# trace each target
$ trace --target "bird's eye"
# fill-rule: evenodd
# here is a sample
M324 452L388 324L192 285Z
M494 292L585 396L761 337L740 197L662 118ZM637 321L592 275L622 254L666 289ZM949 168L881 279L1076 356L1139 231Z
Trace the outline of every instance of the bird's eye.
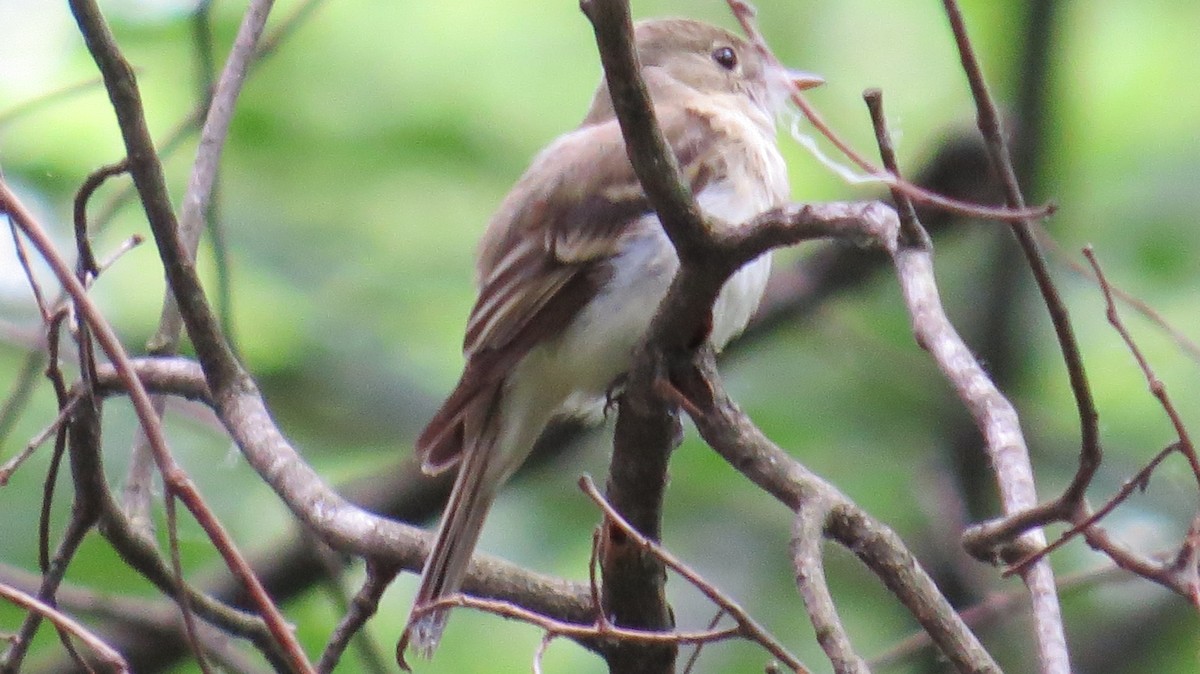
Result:
M712 53L712 58L722 67L727 70L732 70L737 66L738 60L737 55L734 49L727 46L716 48Z

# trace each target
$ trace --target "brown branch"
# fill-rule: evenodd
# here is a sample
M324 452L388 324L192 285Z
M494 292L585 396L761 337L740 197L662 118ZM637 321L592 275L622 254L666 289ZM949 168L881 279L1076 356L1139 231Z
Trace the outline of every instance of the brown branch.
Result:
M12 386L6 398L0 406L0 447L4 444L26 406L30 402L38 375L42 367L43 355L41 349L43 340L39 338L37 344L33 344L12 380Z
M84 507L72 508L71 516L53 557L49 553L49 506L60 460L66 441L66 434L60 432L56 440L55 454L51 462L43 492L42 509L38 532L39 567L43 574L37 593L38 600L53 605L54 597L70 563L87 533L97 521L94 510ZM23 622L10 647L0 660L0 672L18 671L42 619L42 614L32 611ZM77 405L68 427L72 448L98 440L98 411L92 404ZM66 649L73 660L78 661L78 655L70 645L59 628Z
M14 250L31 291L43 322L48 322L53 311L46 302L39 283L31 267L24 243L21 239L18 228L15 223L10 221L9 226L14 246Z
M193 484L171 456L148 395L133 373L128 355L115 333L56 250L49 238L4 182L0 179L0 208L7 212L53 269L60 282L71 296L81 317L92 329L98 342L124 380L137 416L151 442L165 484L178 493L197 521L213 541L231 569L240 577L255 600L274 636L289 654L293 667L298 671L308 671L310 667L291 631L234 545L224 528L207 507ZM90 0L77 0L74 6L82 21L90 21L103 32L92 37L108 43L99 49L115 49L102 18ZM123 80L115 84L109 82L110 91L118 91L131 83ZM130 152L131 168L140 165L135 152ZM161 168L156 161L152 162L161 180ZM144 131L144 121L138 117ZM116 56L118 64L125 63Z
M193 263L187 258L167 196L161 169L146 129L139 96L128 65L122 58L93 0L72 0L84 35L105 77L130 158L130 168L141 197L167 275L220 417L248 460L302 521L306 522L336 549L377 550L384 559L407 561L406 568L417 567L423 537L412 528L387 523L361 512L330 491L277 430L253 381L235 359L206 300ZM130 373L125 382L135 402L139 401L137 380ZM147 424L152 420L151 409L140 410ZM128 362L117 362L119 369L128 371Z
M220 157L225 144L234 109L249 67L256 55L256 47L274 0L256 0L249 4L217 85L208 102L207 111L189 181L183 198L177 233L186 260L194 265L199 241L209 214L217 179ZM152 452L145 434L139 431L135 438L126 482L125 507L137 521L150 528L151 466L153 461ZM158 327L148 343L148 350L157 355L172 355L178 352L183 321L171 286L165 292ZM161 418L165 402L158 397L152 401L156 416Z
M1142 556L1112 540L1097 524L1136 491L1144 489L1151 475L1158 465L1171 454L1178 451L1179 443L1173 443L1161 451L1132 478L1126 481L1112 498L1094 512L1081 511L1078 521L1055 540L1014 563L1003 575L1018 573L1062 546L1082 533L1090 546L1106 555L1119 567L1146 579L1156 582L1189 599L1193 596L1197 588L1196 569L1185 570L1183 575L1169 563L1164 563Z
M1034 234L1036 223L1027 220L1012 223L1012 229L1031 269L1049 313L1060 345L1078 410L1081 428L1081 450L1079 471L1062 499L1067 500L1080 500L1101 460L1098 432L1098 417L1087 380L1085 370L1066 306L1058 293ZM999 176L1005 192L1005 199L1012 208L1024 208L1024 201L997 110L986 83L965 26L965 21L955 0L943 0L978 112L978 125L986 145L993 169ZM1024 503L1006 503L1011 512L1032 506L1036 497Z
M1018 611L1028 610L1031 598L1024 588L1018 586L1004 591L992 592L975 604L959 609L959 614L966 623L977 630L1005 618L1015 617ZM1096 568L1061 574L1057 578L1060 595L1088 590L1105 583L1115 584L1130 581L1131 577L1114 564L1107 564ZM882 670L899 664L905 659L935 645L925 631L916 631L870 660L871 666Z
M1181 416L1171 400L1162 381L1158 377L1119 316L1112 287L1102 270L1091 246L1086 246L1083 251L1091 266L1099 283L1105 299L1107 319L1120 336L1134 358L1146 381L1150 393L1159 403L1171 424L1177 436L1177 449L1187 460L1198 486L1200 486L1200 460L1197 456L1197 450L1183 421Z
M248 6L208 108L189 182L183 198L177 233L187 259L193 263L215 187L221 154L225 144L235 105L250 66L257 54L256 48L274 0L254 0ZM158 329L150 341L152 352L163 354L175 352L182 327L182 321L172 293L167 292Z
M271 483L297 515L328 544L345 553L378 561L395 563L409 571L421 570L430 536L424 531L372 514L369 510L388 509L384 502L373 503L385 494L415 493L427 485L425 481L410 481L416 474L409 476L400 471L382 486L369 479L356 500L366 500L372 507L360 509L327 487L272 425L259 398L244 403L234 407L246 414L229 425L237 430L235 438L244 441L249 462L271 462L279 468L289 468L269 473ZM532 609L575 621L591 614L586 587L530 573L494 558L482 555L474 560L466 588L473 593L523 604ZM214 406L215 402L209 398L201 366L185 358L145 358L133 360L133 370L146 387L156 392L178 395ZM115 395L126 391L125 383L111 367L98 368L98 394ZM254 409L263 409L263 417L255 416ZM313 514L319 507L320 517Z
M687 186L681 181L679 167L657 124L634 45L632 23L627 2L616 0L582 0L579 5L593 27L608 90L632 166L666 233L681 260L692 260L694 230L704 227L704 219ZM607 490L609 501L640 532L653 539L659 539L668 458L679 437L677 414L651 391L652 356L648 352L635 358L641 365L632 367L619 406ZM662 633L675 624L665 596L665 578L661 561L606 529L600 549L604 580L601 612L619 626ZM660 642L617 642L603 652L611 671L625 673L673 671L678 642Z
M679 166L659 128L643 77L633 41L633 32L628 3L617 0L581 0L580 7L593 26L606 83L632 165L645 194L657 213L664 229L682 260L690 257L693 251L694 231L703 228L704 219L687 185L681 180Z
M50 514L61 461L66 449L68 430L74 439L82 429L93 429L98 426L98 414L86 406L72 405L59 363L59 353L61 329L68 316L67 308L61 307L46 321L46 338L48 361L45 373L52 385L60 412L73 407L69 426L60 426L56 433L54 449L43 484L42 500L37 532L38 564L43 576L36 595L39 600L53 606L57 588L85 535L95 522L95 515L87 508L73 508L64 534L52 560L50 554ZM42 615L32 610L26 617L0 661L0 670L7 672L18 670L41 623ZM76 664L86 668L65 630L56 627L65 650ZM10 220L16 221L13 214L9 213Z
M121 655L110 647L102 640L73 619L45 603L30 595L0 583L0 597L12 603L49 620L59 629L68 632L89 646L110 670L116 672L130 672L129 667Z
M132 671L151 671L138 667L136 657L129 657L120 646L123 633L132 633L145 640L161 641L179 621L178 607L169 601L139 598L114 594L108 591L96 590L63 582L56 592L57 608L73 613L103 620L112 635L105 640L114 650L123 655ZM230 671L253 673L262 671L261 665L233 647L229 635L233 634L201 622L199 627L206 650L213 655L213 659ZM26 592L36 592L42 577L12 566L0 564L0 583L4 583ZM45 667L45 671L62 671L52 665Z
M366 571L367 576L362 586L350 603L349 608L332 633L317 665L317 672L324 674L333 671L351 639L377 611L380 598L399 571L399 568L368 563Z
M6 486L8 482L19 467L44 443L48 440L51 435L56 435L70 416L79 399L72 397L58 412L54 420L31 439L22 450L0 466L0 487Z
M127 171L127 163L124 159L115 163L103 166L89 174L77 192L74 202L73 223L77 251L79 255L78 265L82 272L94 277L100 272L100 266L95 257L88 238L88 226L86 210L88 202L93 194L107 179L121 174Z
M587 643L599 640L619 641L676 646L682 644L708 643L736 638L740 635L735 628L705 630L694 632L667 631L663 632L623 628L610 623L578 624L557 620L536 612L505 602L480 598L459 593L433 603L413 609L413 615L420 616L435 610L459 607L471 608L498 616L523 622L539 627L552 636L568 637L580 643Z
M198 630L192 606L187 592L178 592L175 597L179 607L183 626L183 632L195 661L202 674L213 674L198 635ZM185 577L182 565L178 536L178 522L176 506L177 495L173 493L168 485L164 495L168 540L168 549L174 577L180 580L180 585Z
M685 341L706 313L722 284L741 262L772 247L808 238L805 227L824 222L815 207L794 207L770 214L726 238L717 236L685 208L677 208L671 197L677 193L668 187L661 196L652 186L657 181L676 179L668 169L647 178L639 168L639 178L652 184L645 188L678 251L682 264L637 356L627 384L626 399L631 393L649 398L654 377L665 370L671 376L691 377L690 385L684 386L694 408L708 409L702 401L719 386L714 374L705 377L674 369L672 359L690 360L693 356ZM940 612L923 605L913 612L928 621L928 629L936 630L947 655L966 666L995 671L994 664L941 598L926 575L914 580L907 574L896 575L895 556L907 554L893 534L880 549L860 553L894 591L906 599L940 603ZM599 2L583 4L594 24L607 17L613 23L595 26L618 116L633 163L649 170L671 164L654 155L663 151L651 128L648 134L636 126L653 126L652 118L635 110L646 105L637 87L626 87L635 114L627 115L625 104L616 103L621 86L613 72L620 66L623 78L637 77L636 62L628 55L606 56L605 51L616 48L605 43L606 29L628 33L628 16L621 2L603 4L603 12L598 11ZM858 236L879 241L890 252L896 253L897 220L883 217L887 209L878 205L842 207L836 233L856 227ZM862 517L839 517L829 528L844 537L857 552L862 549ZM769 490L776 486L788 491L794 486L795 469L784 472L777 467L793 463L777 458L773 463L771 485L759 484ZM694 418L699 427L711 422L706 440L721 452L716 435L734 428L731 419L716 420ZM629 48L628 38L613 38L615 46ZM744 470L743 457L736 457L734 465ZM931 269L921 280L932 285ZM747 433L758 433L747 420ZM916 566L909 556L908 571ZM846 208L858 208L852 215Z
M791 553L796 585L816 634L817 639L837 674L868 674L866 663L855 651L846 629L838 615L837 608L825 576L822 533L832 511L832 503L818 497L809 499L804 508L797 511L794 520Z
M806 674L809 670L772 635L735 602L672 554L656 541L642 534L615 509L600 493L590 478L585 476L579 480L579 486L603 512L608 523L616 526L637 545L652 554L664 564L684 578L737 623L736 634L757 643L798 674Z
M0 128L5 127L32 113L37 112L44 107L48 107L61 101L101 86L102 82L101 78L95 77L42 93L24 101L18 103L0 113Z
M703 439L734 468L796 513L820 503L829 503L823 534L840 543L857 556L898 598L936 642L940 651L961 671L996 672L1000 670L941 594L932 580L894 532L865 513L837 489L814 474L767 438L722 389L711 353L704 353L695 364L697 385L683 389L681 393L688 396L700 414L692 417Z
M705 643L696 644L683 669L681 674L691 674L698 662ZM715 629L725 615L724 610L718 610L705 629L711 630Z
M1043 255L1033 234L1036 224L1031 220L1011 222L1011 228L1026 258L1050 316L1066 366L1080 421L1081 443L1078 473L1061 498L1067 509L1083 501L1086 489L1101 461L1097 413L1067 309L1055 287ZM1002 181L1007 205L1015 209L1024 208L1025 202L1016 175L998 114L967 32L964 19L956 0L944 0L944 5L976 106L978 126L986 145L993 169ZM1039 667L1045 674L1070 672L1069 656L1051 568L1044 560L1029 568L1022 576L1032 595ZM1014 451L1012 464L995 462L1006 514L1012 514L1032 507L1038 502L1027 454L1023 450L1019 456Z
M99 530L127 564L154 585L162 594L175 599L177 615L179 598L184 594L190 607L199 617L228 634L248 639L266 658L277 671L289 668L287 660L263 619L257 615L237 609L196 590L177 576L171 562L161 557L155 540L144 535L142 531L134 526L120 508L103 477L99 454L93 450L73 453L72 458L76 465L76 488L99 512ZM240 580L235 575L231 582L239 588L239 597L245 597Z
M1160 452L1132 478L1126 481L1114 496L1094 513L1080 512L1071 528L1054 541L1015 564L1007 573L1019 572L1082 533L1092 547L1106 554L1120 567L1159 584L1191 600L1200 595L1200 572L1194 564L1179 564L1176 560L1190 558L1194 553L1191 532L1185 539L1175 560L1163 563L1148 559L1112 541L1107 533L1095 526L1136 490L1144 489L1156 467L1171 454L1177 452L1187 460L1196 481L1200 485L1200 463L1188 431L1165 388L1121 319L1117 309L1115 294L1096 257L1094 250L1088 245L1083 252L1104 295L1107 318L1129 349L1145 379L1150 393L1159 403L1175 431L1178 439Z
M314 13L325 0L306 0L289 15L283 19L265 39L260 43L251 67L257 66L276 53L286 42ZM190 135L199 129L204 120L208 105L197 105L165 135L165 139L159 147L160 158L164 159L177 150ZM124 189L106 202L95 220L96 224L102 226L111 220L119 209L136 193L136 189Z

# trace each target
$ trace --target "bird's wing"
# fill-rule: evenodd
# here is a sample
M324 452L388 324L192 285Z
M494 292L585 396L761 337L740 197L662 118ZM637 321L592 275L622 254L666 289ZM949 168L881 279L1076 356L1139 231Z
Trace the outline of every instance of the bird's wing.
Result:
M595 294L611 273L607 262L619 252L623 235L652 210L629 163L618 123L613 119L582 127L562 137L543 151L510 193L490 223L480 247L479 272L480 293L468 320L464 345L467 365L457 386L418 439L417 451L427 472L439 472L456 464L463 445L461 418L472 402L494 395L507 373L533 346L560 333ZM674 106L657 110L661 128L681 166L688 167L685 178L695 193L720 169L713 130L687 108Z

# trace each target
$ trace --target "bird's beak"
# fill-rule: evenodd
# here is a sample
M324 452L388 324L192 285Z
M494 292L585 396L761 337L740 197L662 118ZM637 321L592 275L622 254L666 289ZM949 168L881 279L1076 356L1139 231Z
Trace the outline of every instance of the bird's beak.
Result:
M825 83L825 79L817 75L801 71L789 70L788 77L795 89L801 91L812 89Z

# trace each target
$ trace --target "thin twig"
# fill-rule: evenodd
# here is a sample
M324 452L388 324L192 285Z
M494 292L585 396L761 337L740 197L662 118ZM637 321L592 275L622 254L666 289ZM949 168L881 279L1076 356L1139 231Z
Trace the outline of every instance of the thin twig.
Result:
M258 66L276 53L288 39L294 35L326 0L307 0L276 26L272 33L262 40L252 66ZM165 159L183 146L184 141L197 131L204 121L208 106L195 107L168 132L160 145L158 145L160 158ZM105 202L98 215L94 218L95 226L100 227L112 220L115 215L136 193L136 189L132 186L121 191Z
M887 127L882 100L882 91L878 89L868 89L863 95L871 117L883 165L890 174L900 176L892 139ZM897 211L902 239L900 244L925 250L931 250L932 245L928 234L918 221L915 209L909 195L899 188L893 187L891 192Z
M1161 462L1173 453L1180 451L1178 441L1159 451L1148 463L1131 478L1125 481L1115 494L1100 508L1077 522L1054 541L1013 564L1003 575L1006 576L1023 571L1027 567L1059 548L1080 534L1088 534L1091 529L1136 491L1144 491L1151 475ZM1108 549L1103 545L1099 545L1112 557L1122 556L1116 550ZM1130 564L1126 562L1122 567L1129 568Z
M179 607L184 629L184 635L196 663L203 674L212 674L199 636L194 614L187 591L179 591L175 598ZM175 506L176 496L168 489L164 495L165 509L167 522L168 545L173 574L179 579L182 588L182 579L186 577L183 570L179 545L177 512Z
M1075 477L1061 499L1067 503L1082 503L1085 491L1101 462L1097 413L1068 311L1055 286L1033 232L1036 224L1031 221L1016 221L1011 227L1030 267L1051 319L1063 357L1078 411L1081 432L1079 466ZM1003 186L1007 205L1015 209L1024 208L1025 204L995 103L989 91L966 28L964 18L956 0L942 0L976 106L978 126L984 139L992 166ZM1065 674L1072 669L1051 567L1044 560L1026 570L1022 576L1032 595L1039 667L1043 674ZM1011 454L1012 463L996 464L1005 512L1011 514L1036 506L1037 497L1027 451Z
M1198 486L1200 486L1200 463L1195 446L1181 416L1171 400L1162 381L1158 377L1119 316L1112 287L1101 267L1091 246L1083 248L1083 253L1090 263L1104 295L1106 306L1106 315L1110 323L1120 336L1135 359L1147 383L1150 393L1157 399L1167 416L1177 435L1177 449L1188 461Z
M100 266L95 257L88 238L88 225L86 212L87 204L93 194L108 178L125 173L128 169L128 162L123 159L115 163L103 166L89 174L75 195L73 218L76 246L79 256L78 264L80 271L94 278L100 271Z
M594 642L599 639L615 640L649 644L669 644L674 645L717 642L742 637L741 631L738 627L722 629L686 632L682 631L650 631L625 628L608 623L605 627L599 624L585 625L561 621L507 602L480 598L457 593L438 601L413 609L413 615L419 617L431 611L460 607L471 608L502 617L516 620L539 627L548 633L573 639L579 642Z
M1192 338L1174 325L1164 316L1145 301L1119 286L1114 284L1109 280L1108 285L1114 297L1137 312L1161 330L1185 352L1194 361L1200 364L1200 345ZM1044 226L1035 230L1039 243L1050 251L1054 257L1074 272L1100 284L1092 269L1078 262L1070 256Z
M12 475L20 466L25 461L52 435L56 434L75 408L79 401L79 397L71 397L65 406L60 409L56 417L49 425L44 428L27 443L24 449L0 466L0 487L6 486Z
M61 426L56 436L55 445L43 485L43 493L38 528L38 543L39 567L44 574L49 570L49 534L51 507L59 469L66 444L66 428ZM47 347L48 359L45 375L50 381L55 394L57 404L61 410L66 407L70 397L67 386L59 365L59 356L61 328L68 316L67 308L61 307L52 317L47 326Z
M318 673L324 674L333 671L351 640L377 611L379 602L384 592L399 572L399 568L392 565L381 565L368 562L366 579L331 635L316 667Z
M692 418L702 438L736 470L795 513L809 506L810 502L828 500L834 504L826 521L823 535L841 544L857 556L894 594L937 644L944 657L962 671L998 673L1000 669L941 593L932 579L894 531L872 518L832 485L815 474L764 435L726 393L717 374L712 352L708 349L696 363L700 383L683 393L691 396L701 414ZM890 230L893 241L899 226L897 222ZM874 228L862 223L864 236Z
M68 522L52 560L43 548L39 552L39 560L42 576L36 596L42 601L52 605L58 587L87 532L91 530L96 520L94 513L85 508L73 508ZM22 623L9 649L0 660L0 671L18 670L40 624L43 615L32 611ZM60 638L73 661L79 662L79 655L70 643L64 630L56 625ZM46 524L47 519L44 514L38 536L44 541L48 538Z
M152 633L166 637L170 626L178 624L178 606L170 600L135 597L116 594L101 588L95 589L63 582L58 588L55 596L57 609L75 614L103 620L108 628L115 626L142 636ZM260 661L239 650L240 644L230 638L234 631L223 631L214 625L200 624L200 628L206 649L212 655L214 660L228 671L244 674L256 674L264 671ZM17 567L0 563L0 581L28 593L36 592L42 577ZM133 670L137 671L137 657L123 652ZM115 639L107 643L120 653L119 641ZM47 663L46 671L63 671ZM156 645L164 645L162 640L156 639Z
M217 183L219 164L236 104L250 66L256 55L256 46L263 30L274 0L255 0L249 4L209 105L187 189L183 198L177 232L187 260L194 261ZM157 354L174 354L184 324L171 288L167 290L158 329L150 341L150 350Z
M183 199L176 230L185 261L194 264L200 239L209 216L216 189L219 165L238 96L256 52L256 47L274 0L254 0L248 6L219 80L210 96L201 97L208 103L195 160ZM143 526L150 527L149 509L151 470L151 453L145 433L138 430L134 440L125 488L124 507ZM174 288L170 284L165 291L158 326L148 343L148 350L156 355L174 355L178 350L183 324ZM165 403L162 398L156 397L152 400L155 416L161 419Z
M895 172L877 167L854 148L832 128L798 90L792 92L791 100L818 132L827 139L845 156L871 179L888 186L895 193L903 193L914 202L928 206L936 207L962 217L1010 221L1043 218L1054 213L1055 205L1049 204L1034 208L1000 208L965 202L933 192L905 180ZM755 10L749 3L739 0L726 1L747 37L768 59L778 62L755 23Z
M1006 590L990 593L977 603L960 609L959 614L967 624L978 630L1002 618L1016 617L1017 612L1029 608L1029 593L1019 585ZM1079 592L1103 583L1118 583L1131 581L1131 576L1114 564L1108 563L1099 567L1059 575L1057 580L1060 594ZM927 633L918 630L871 659L869 664L874 668L883 669L895 666L905 659L935 645Z
M59 629L68 632L89 646L113 672L130 672L129 667L119 653L111 648L100 638L73 619L34 597L0 582L0 597L14 604L39 615L50 621Z
M794 672L806 674L809 670L772 635L735 602L656 542L644 536L633 527L607 502L590 477L585 476L579 479L579 487L604 513L607 520L616 525L639 546L650 552L700 591L737 623L736 633L759 644L774 656L785 663Z
M684 667L681 671L681 674L691 674L698 661L705 644L701 643L696 645L686 662ZM707 625L706 629L711 630L715 629L725 615L724 609L718 609L714 616Z
M33 348L26 356L12 381L12 387L4 402L0 407L0 447L2 447L31 398L39 372L42 368L43 354L39 348Z
M75 302L84 320L91 326L100 345L121 375L138 418L149 438L165 482L175 490L222 555L230 569L241 578L256 607L260 610L269 627L297 671L308 672L311 668L292 632L219 521L206 506L197 490L171 456L160 424L154 414L150 399L134 372L129 358L118 337L54 247L46 233L15 196L4 181L0 179L0 208L6 210L52 268ZM75 0L76 10L99 17L98 11L91 0Z
M49 322L51 313L50 308L47 304L39 283L32 270L24 243L20 237L18 227L10 218L9 226L17 259L26 277L27 281L35 300L36 305L43 322Z
M4 112L0 112L0 129L24 116L30 114L59 101L84 92L102 85L102 78L96 77L91 79L64 86L58 89L46 92L16 104Z

